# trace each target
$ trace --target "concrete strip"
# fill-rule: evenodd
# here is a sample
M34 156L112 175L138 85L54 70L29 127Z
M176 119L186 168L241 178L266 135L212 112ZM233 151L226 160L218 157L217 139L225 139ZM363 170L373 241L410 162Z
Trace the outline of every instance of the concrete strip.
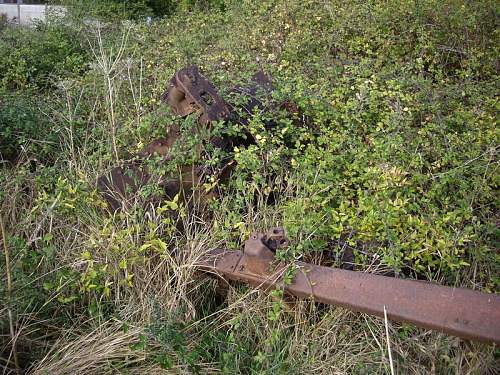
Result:
M22 25L29 25L36 21L45 21L48 14L64 15L66 11L65 7L59 6L37 5L32 5L24 4L20 5L16 4L0 4L0 14L6 14L8 20L12 22L18 23Z

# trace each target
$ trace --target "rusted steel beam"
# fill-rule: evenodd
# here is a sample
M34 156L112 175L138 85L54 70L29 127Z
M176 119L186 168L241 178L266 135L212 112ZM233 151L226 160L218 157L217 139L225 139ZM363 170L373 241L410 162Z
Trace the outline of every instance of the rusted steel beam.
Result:
M268 235L255 234L246 243L244 252L236 251L215 250L201 260L198 265L202 270L213 273L228 279L245 282L262 289L268 289L280 286L289 294L302 298L310 298L323 303L342 306L352 310L383 317L385 307L388 318L395 321L408 322L425 328L476 341L500 343L500 296L461 288L453 288L420 281L398 279L377 275L313 265L302 262L295 262L296 273L292 283L284 284L283 276L288 266L275 261L273 252L267 247Z

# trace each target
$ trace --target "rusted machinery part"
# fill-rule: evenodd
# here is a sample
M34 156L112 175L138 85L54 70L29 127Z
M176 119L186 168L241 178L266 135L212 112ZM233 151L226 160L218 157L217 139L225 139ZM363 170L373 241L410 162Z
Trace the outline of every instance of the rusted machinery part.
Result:
M110 210L113 212L120 210L128 209L136 198L139 190L145 185L153 181L161 188L162 193L151 197L146 201L155 205L166 199L173 199L176 194L196 191L195 195L200 204L204 204L213 197L213 193L206 192L202 185L204 173L203 168L196 166L186 166L178 168L178 175L168 177L151 175L144 165L130 163L121 167L114 167L108 174L100 176L97 183L97 188L102 197L107 201Z
M275 260L273 252L268 246L269 234L254 233L246 243L244 251L236 251L214 250L199 261L198 265L202 270L213 273L225 278L248 283L259 288L269 289L280 285L288 294L303 298L310 298L323 303L342 306L352 310L383 317L385 308L388 318L395 321L407 322L426 328L443 332L466 339L500 344L500 296L461 288L453 288L420 281L397 279L378 275L318 266L302 262L294 263L297 270L293 280L289 285L283 282L284 273L288 266Z
M214 86L199 71L198 67L193 65L178 71L172 78L168 89L164 97L175 113L181 116L185 116L196 111L200 111L199 124L206 125L212 121L228 119L232 114L233 120L238 116L231 112L229 107L226 103L218 94ZM170 129L164 137L155 140L138 153L139 161L131 163L127 163L122 167L113 168L108 174L99 177L97 185L98 190L108 203L112 211L127 208L140 188L152 179L146 167L139 160L148 158L153 155L161 155L164 163L170 160L169 151L181 136L179 127L175 127ZM256 96L257 92L265 92L269 95L272 89L270 78L260 70L252 79L254 83L250 88L234 88L250 98L244 106L244 110L251 112L255 106L263 109L264 104ZM234 146L250 142L248 133L246 136L236 137L213 137L209 140L214 147L226 150L232 150ZM188 189L189 179L164 179L158 178L159 185L164 188L166 197L170 197L184 189ZM217 174L219 180L226 180L235 166L234 161L225 160L218 171L212 171L211 175ZM196 180L201 182L201 175ZM186 171L182 171L180 175L184 175Z
M237 114L240 109L244 112L245 116L237 118L237 121L246 125L248 122L248 116L254 113L255 109L261 110L265 110L271 100L271 94L273 87L271 77L261 70L252 77L250 85L246 87L238 86L235 87L229 91L228 95L234 94L244 96L245 102L236 106L230 106L233 112Z
M219 95L213 84L200 73L198 67L194 65L180 70L172 77L169 87L163 98L171 107L175 114L181 116L185 116L199 110L201 113L198 120L200 124L205 125L212 121L223 120L229 117L230 113L229 109L225 102Z
M138 165L130 164L123 167L115 167L107 174L100 176L97 181L97 189L101 195L107 202L112 212L126 208L130 205L133 198L139 187L147 183L150 177L147 173L145 173Z
M145 166L139 160L126 163L120 167L115 167L106 174L99 177L97 181L97 189L103 198L107 201L108 205L112 212L119 210L128 208L140 187L148 183L151 178L150 174ZM155 155L166 156L169 149L175 140L168 137L158 139L146 146L138 155L142 159Z
M143 148L138 154L139 158L144 159L148 158L152 156L160 156L164 157L168 156L170 150L174 144L180 137L180 133L177 128L173 130L169 131L165 137L159 138L154 140Z
M114 168L108 173L99 177L97 183L97 188L101 195L107 202L111 212L129 208L142 186L153 181L162 188L163 194L159 196L155 196L148 200L148 203L158 203L163 199L172 199L177 194L183 192L195 192L194 196L203 207L214 196L214 192L208 192L202 186L205 175L209 175L219 181L226 181L229 177L236 164L233 160L226 160L218 169L210 168L204 168L198 165L191 165L181 166L176 175L166 176L152 175L143 161L154 155L162 157L159 163L166 163L171 161L170 149L179 137L175 129L168 133L167 137L156 139L145 147L138 155L139 159L135 161L125 163L123 166Z
M248 124L248 115L252 114L255 109L264 110L268 104L263 98L269 99L273 88L270 76L261 70L254 75L251 80L251 84L247 87L237 86L230 90L229 94L235 93L244 96L246 101L236 106L230 105L223 100L219 95L214 85L205 77L200 73L197 66L195 65L179 70L172 78L169 87L163 98L171 107L174 113L180 116L186 116L197 111L201 111L199 119L200 124L205 125L212 121L225 120L230 118L243 124ZM247 115L242 117L236 114L241 110Z

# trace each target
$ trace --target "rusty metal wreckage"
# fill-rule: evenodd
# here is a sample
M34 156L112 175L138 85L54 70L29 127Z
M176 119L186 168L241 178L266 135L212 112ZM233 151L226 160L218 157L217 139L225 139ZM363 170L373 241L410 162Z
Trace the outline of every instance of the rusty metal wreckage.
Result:
M223 279L244 282L261 289L268 290L278 287L290 295L300 298L310 298L315 301L344 307L352 310L383 317L385 313L390 320L413 323L418 326L471 340L500 344L500 296L467 289L447 287L428 282L393 278L385 276L315 265L298 261L288 264L278 261L275 256L276 250L287 247L289 243L282 228L275 228L267 233L253 233L246 242L243 251L233 251L218 249L210 251L196 263L200 270L217 275ZM196 66L190 66L177 72L171 80L168 90L163 97L176 115L185 116L197 112L199 125L208 127L211 122L221 120L246 121L235 115L235 110L219 96L214 86L201 74ZM141 186L147 183L151 177L147 170L138 162L115 168L109 174L98 179L98 189L107 201L112 211L122 209ZM251 113L254 107L263 108L264 104L256 98L255 92L260 89L268 93L273 89L270 80L262 71L254 75L254 85L249 88L238 87L232 90L246 94L250 98L243 109ZM202 179L200 174L193 176L191 167L191 178L159 180L167 196L171 197L184 189L191 189ZM168 162L168 150L177 139L178 133L152 142L138 155L144 159L156 152ZM217 147L232 146L234 139L211 139ZM294 269L292 280L287 281L285 274L288 269Z

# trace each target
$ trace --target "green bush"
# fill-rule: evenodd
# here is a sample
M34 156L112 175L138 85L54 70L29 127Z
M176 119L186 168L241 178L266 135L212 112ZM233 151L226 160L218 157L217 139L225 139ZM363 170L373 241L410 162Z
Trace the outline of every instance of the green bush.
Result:
M238 169L217 208L225 213L220 236L235 246L248 234L254 224L246 222L257 193L261 202L273 201L272 196L280 196L275 212L296 243L291 252L296 256L307 256L312 252L338 253L351 250L360 269L373 262L397 274L432 278L445 275L450 283L473 262L498 266L495 246L492 217L498 208L494 196L496 176L491 166L497 151L495 83L497 76L496 62L498 33L495 26L496 3L487 0L475 4L459 1L435 2L391 1L383 5L378 2L355 2L347 7L341 2L330 2L320 6L313 1L287 3L259 2L232 2L224 15L215 12L186 18L164 20L153 29L155 48L145 48L145 55L159 84L152 88L151 101L173 73L172 64L180 68L185 61L200 63L207 75L223 88L245 79L259 68L255 61L257 56L268 71L273 73L276 98L296 102L303 116L290 119L272 113L278 127L267 129L263 125L268 119L256 115L249 124L258 144L237 150ZM496 289L498 280L489 271L482 278L485 288ZM186 22L192 26L188 36L173 32ZM265 204L257 208L266 213ZM473 20L484 19L480 26Z
M49 131L50 126L47 120L42 117L36 103L26 95L20 95L0 94L0 159L13 160L19 153L23 147L32 154L36 154L39 158L43 159L55 149L57 138Z
M157 17L172 16L178 12L182 12L196 10L225 9L225 0L183 0L179 1L175 0L87 0L83 1L67 0L64 3L70 7L70 12L73 16L91 18L108 21L117 21L126 19L133 20L143 20L147 17Z
M71 28L61 23L56 23L38 24L34 29L14 27L9 27L0 32L0 61L2 61L2 68L0 72L0 90L8 90L32 88L45 88L51 86L55 77L68 77L75 76L83 72L89 54L83 47L78 33Z

